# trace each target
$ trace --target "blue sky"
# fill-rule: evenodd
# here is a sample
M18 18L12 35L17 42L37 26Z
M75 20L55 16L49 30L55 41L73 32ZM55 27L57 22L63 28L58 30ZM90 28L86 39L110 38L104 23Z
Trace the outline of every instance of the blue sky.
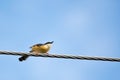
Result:
M43 43L49 41L55 41L49 53L52 54L82 55L93 56L117 57L120 57L120 31L119 33L120 27L120 1L116 0L19 0L21 1L15 0L1 0L0 3L0 40L0 50L14 51L29 52L29 46L38 43ZM73 60L59 59L36 57L31 57L26 60L27 61L21 62L18 61L19 56L14 56L0 55L0 76L1 74L0 80L57 80L120 80L119 73L120 75L120 63L114 62L91 61L81 60Z

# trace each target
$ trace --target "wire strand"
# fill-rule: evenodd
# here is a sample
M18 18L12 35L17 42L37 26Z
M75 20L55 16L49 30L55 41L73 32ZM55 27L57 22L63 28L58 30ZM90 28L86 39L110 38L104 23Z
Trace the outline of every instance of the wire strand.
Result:
M67 55L53 54L41 54L37 55L30 53L20 52L6 51L0 51L0 54L9 55L16 55L21 56L25 54L29 56L40 57L45 57L58 58L71 59L85 60L90 60L103 61L107 61L116 62L120 62L120 58L116 58L106 57L101 57L89 56L85 56L71 55Z

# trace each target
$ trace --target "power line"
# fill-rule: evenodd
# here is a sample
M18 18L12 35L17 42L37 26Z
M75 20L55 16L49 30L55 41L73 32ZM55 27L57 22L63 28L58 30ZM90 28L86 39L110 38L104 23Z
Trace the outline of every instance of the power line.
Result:
M9 55L17 55L21 56L25 54L29 56L40 57L45 57L58 58L71 59L85 60L91 60L104 61L118 62L120 62L120 58L116 58L106 57L100 57L86 56L79 56L75 55L77 56L73 55L67 55L53 54L42 54L36 55L31 53L19 52L5 51L0 51L0 54Z

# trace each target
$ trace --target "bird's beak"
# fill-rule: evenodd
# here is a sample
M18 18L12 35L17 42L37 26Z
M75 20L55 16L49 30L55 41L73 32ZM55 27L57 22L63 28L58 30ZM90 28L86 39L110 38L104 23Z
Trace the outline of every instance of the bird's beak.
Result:
M51 43L51 44L55 41L53 41L49 43Z

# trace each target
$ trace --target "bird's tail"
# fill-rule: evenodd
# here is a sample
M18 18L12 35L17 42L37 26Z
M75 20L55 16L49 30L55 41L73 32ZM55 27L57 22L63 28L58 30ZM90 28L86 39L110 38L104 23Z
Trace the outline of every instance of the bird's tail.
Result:
M27 59L29 56L26 54L25 54L19 58L19 61L23 61Z

